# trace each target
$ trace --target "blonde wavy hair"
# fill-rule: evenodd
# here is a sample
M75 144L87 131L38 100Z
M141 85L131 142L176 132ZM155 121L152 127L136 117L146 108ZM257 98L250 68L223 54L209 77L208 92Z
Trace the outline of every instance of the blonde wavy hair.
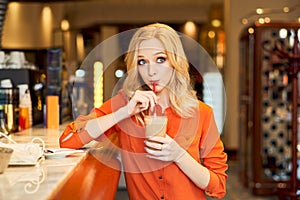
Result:
M194 113L198 106L198 101L196 96L190 84L189 65L179 36L176 31L167 25L159 23L155 23L140 28L136 31L131 40L129 44L128 50L126 55L125 60L127 68L127 77L124 82L123 89L125 93L128 97L131 97L137 89L143 90L142 85L144 84L142 81L137 68L139 46L142 41L154 38L158 39L163 45L166 51L167 56L170 62L174 69L174 74L173 79L170 80L169 85L165 87L169 92L169 96L172 109L181 117L192 117Z

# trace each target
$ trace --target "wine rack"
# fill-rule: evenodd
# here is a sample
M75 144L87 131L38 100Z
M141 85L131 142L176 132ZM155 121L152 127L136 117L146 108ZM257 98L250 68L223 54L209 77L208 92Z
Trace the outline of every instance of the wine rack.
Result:
M293 85L293 78L298 75L291 70L293 60L288 56L294 54L295 46L299 47L299 32L300 25L295 23L270 23L268 24L256 24L245 29L242 34L240 40L240 88L239 92L240 100L240 151L239 155L240 167L240 177L245 186L249 187L254 194L261 195L279 195L280 190L288 190L295 181L297 185L299 175L295 174L295 166L294 146L298 144L298 133L292 133L296 126L292 124L293 118L293 109L298 110L298 95L296 99L296 106L293 105L293 94L295 93Z

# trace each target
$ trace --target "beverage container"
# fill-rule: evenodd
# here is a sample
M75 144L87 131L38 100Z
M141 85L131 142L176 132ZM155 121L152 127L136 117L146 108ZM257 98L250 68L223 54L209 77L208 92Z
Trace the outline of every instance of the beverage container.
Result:
M58 129L59 127L59 107L59 96L47 96L46 103L46 124L47 128L54 129Z
M5 118L4 107L1 103L0 105L0 132L5 133L3 134L9 135L9 131L8 131ZM0 137L1 139L1 135Z
M8 166L13 152L13 149L4 147L0 147L0 174L4 173Z
M25 106L20 106L19 109L19 124L20 130L24 130L25 129L30 128L29 113L29 108Z
M160 136L165 137L166 133L167 122L168 120L167 116L152 116L148 115L144 117L145 127L146 136L147 138L151 136Z
M19 86L18 84L19 92L19 100L20 98L19 105L19 123L20 129L26 129L32 126L32 105L30 93L29 88L27 84L20 84Z
M18 131L18 125L19 105L19 90L18 88L14 88L10 80L8 79L3 79L5 80L1 80L0 95L1 115L1 124L2 130L4 126L5 127L8 134L13 133Z

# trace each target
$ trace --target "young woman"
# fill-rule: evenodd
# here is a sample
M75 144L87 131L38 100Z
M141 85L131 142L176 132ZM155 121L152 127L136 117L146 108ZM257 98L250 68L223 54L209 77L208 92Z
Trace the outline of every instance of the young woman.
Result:
M140 28L132 37L125 60L127 67L127 76L122 89L113 97L98 108L93 109L90 115L85 117L81 116L67 126L60 138L60 147L79 148L93 140L101 141L108 136L117 133L127 189L130 199L205 199L206 195L219 198L225 197L226 191L226 184L227 176L225 172L228 167L226 163L227 158L213 115L213 111L209 106L198 100L195 93L190 85L190 79L188 71L188 64L179 35L170 27L164 24L155 23ZM166 137L156 136L145 138L144 116L155 111L159 115L166 115L168 119Z

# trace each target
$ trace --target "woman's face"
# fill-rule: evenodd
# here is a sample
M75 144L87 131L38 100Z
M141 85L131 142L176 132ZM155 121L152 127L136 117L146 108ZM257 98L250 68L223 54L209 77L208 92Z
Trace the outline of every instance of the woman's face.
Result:
M153 90L153 85L156 84L156 92L160 92L167 86L171 79L173 74L173 68L168 58L165 50L161 42L155 38L145 40L141 42L139 47L138 54L137 64L139 73L145 83Z

